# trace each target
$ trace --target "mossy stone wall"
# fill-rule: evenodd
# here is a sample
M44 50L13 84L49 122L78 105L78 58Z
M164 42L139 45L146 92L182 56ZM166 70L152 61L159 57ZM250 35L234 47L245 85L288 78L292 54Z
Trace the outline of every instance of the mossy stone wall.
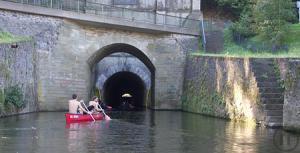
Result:
M10 115L24 113L33 112L38 110L36 80L37 80L36 65L36 53L33 41L24 41L22 42L18 42L11 44L0 44L0 68L1 66L0 73L0 117ZM11 104L4 104L6 95L3 89L7 89L16 85L20 90L22 97L21 101L25 105L21 107L15 107Z
M287 61L285 61L285 67L282 67L281 70L285 74L283 78L284 80L285 94L283 112L283 125L285 129L300 132L300 59L290 59Z
M262 105L260 102L259 91L254 75L251 69L250 58L232 58L216 57L194 56L188 56L187 62L184 86L183 103L183 110L196 113L235 120L244 121L249 121L254 123L263 121L264 117Z

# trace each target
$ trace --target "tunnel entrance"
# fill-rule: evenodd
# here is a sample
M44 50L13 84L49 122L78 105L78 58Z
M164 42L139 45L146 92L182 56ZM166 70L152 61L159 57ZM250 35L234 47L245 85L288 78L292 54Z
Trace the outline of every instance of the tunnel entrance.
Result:
M104 104L110 105L115 108L119 107L124 99L121 95L127 93L132 96L129 100L131 104L136 108L155 108L155 68L152 62L148 56L144 52L137 48L131 45L122 43L115 43L103 47L96 52L89 58L88 62L91 68L91 88L90 97L97 95L106 103Z
M133 73L129 72L120 72L113 75L105 82L104 87L104 92L103 94L106 104L111 106L114 108L119 108L122 103L124 100L128 100L130 104L134 106L135 109L141 109L145 107L145 105L146 89L144 84L140 77ZM131 95L133 97L129 98L125 98L121 96L127 93Z

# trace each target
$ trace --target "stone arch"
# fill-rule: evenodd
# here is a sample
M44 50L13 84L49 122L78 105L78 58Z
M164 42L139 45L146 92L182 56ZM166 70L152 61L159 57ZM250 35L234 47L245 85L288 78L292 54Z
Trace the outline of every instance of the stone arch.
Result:
M103 74L101 74L96 83L97 87L102 90L104 85L108 78L109 78L113 75L119 72L130 72L135 74L141 78L147 90L149 90L151 86L151 76L148 75L142 68L138 67L124 67L116 66L112 66L107 69L106 70Z
M115 43L103 47L94 53L90 57L87 61L91 71L91 74L95 73L95 65L104 58L114 53L127 53L137 58L147 67L151 74L151 76L149 77L144 77L141 74L142 71L138 68L134 69L130 68L130 67L124 70L119 68L111 69L107 72L107 75L103 76L103 80L101 82L97 82L103 86L108 78L117 73L126 71L135 74L140 77L143 82L144 82L145 86L150 92L149 91L150 96L146 105L150 108L154 108L155 100L154 102L155 96L155 67L154 65L148 56L142 51L136 47L128 44L122 43ZM95 84L96 82L95 78L91 78L91 85ZM91 75L91 77L96 77L92 75Z
M155 72L155 67L154 65L148 56L142 51L136 47L128 44L122 43L115 43L103 47L97 51L88 59L88 63L91 69L93 68L95 64L105 57L111 54L119 52L124 52L132 55L136 57L144 63L150 71L150 72L154 74Z

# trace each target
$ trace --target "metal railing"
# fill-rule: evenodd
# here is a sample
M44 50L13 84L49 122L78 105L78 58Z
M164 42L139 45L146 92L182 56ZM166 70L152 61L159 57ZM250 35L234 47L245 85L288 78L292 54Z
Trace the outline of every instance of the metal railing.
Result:
M157 25L169 26L174 27L182 28L186 28L190 29L191 28L195 29L199 31L199 26L200 20L191 19L168 15L164 14L160 14L153 11L142 11L109 5L98 3L93 2L89 2L86 0L2 0L6 1L18 3L43 7L61 10L68 11L76 12L80 13L97 15L102 16L106 16L115 18L119 18L127 21L134 22L139 22Z

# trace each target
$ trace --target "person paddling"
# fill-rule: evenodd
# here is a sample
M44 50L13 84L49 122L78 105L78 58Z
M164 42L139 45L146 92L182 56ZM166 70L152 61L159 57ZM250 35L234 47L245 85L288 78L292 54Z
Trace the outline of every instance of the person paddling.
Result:
M99 101L98 97L94 96L93 98L92 96L92 101L89 102L88 110L93 112L94 113L95 113L103 111L98 107L98 103Z
M77 99L77 95L75 94L72 95L72 100L69 100L69 113L74 114L83 114L83 112L88 113L86 114L90 114L90 112L83 108L81 104Z
M93 111L94 113L101 112L102 112L105 118L105 120L111 120L111 118L106 114L102 108L99 103L99 98L95 96L93 98L92 96L92 101L89 102L89 106L88 109L89 111Z

